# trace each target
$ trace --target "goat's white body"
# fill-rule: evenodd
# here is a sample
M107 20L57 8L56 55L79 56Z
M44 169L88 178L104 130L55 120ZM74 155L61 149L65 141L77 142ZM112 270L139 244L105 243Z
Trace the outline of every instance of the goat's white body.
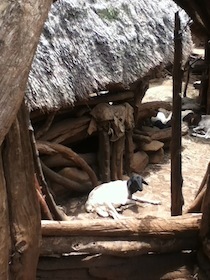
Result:
M106 183L104 183L98 186L91 191L88 197L88 199L85 206L88 212L92 212L96 211L97 213L97 207L103 206L107 206L107 204L112 204L114 208L115 207L118 207L127 203L128 197L129 192L128 194L127 180L115 180L117 181L113 181Z
M135 197L130 197L127 184L127 180L117 180L106 183L103 183L92 190L89 195L85 207L87 212L95 212L102 217L106 217L110 216L116 219L122 218L122 215L119 214L116 209L121 206L134 204L137 202L150 203L155 205L160 204L160 201L155 201L142 199Z

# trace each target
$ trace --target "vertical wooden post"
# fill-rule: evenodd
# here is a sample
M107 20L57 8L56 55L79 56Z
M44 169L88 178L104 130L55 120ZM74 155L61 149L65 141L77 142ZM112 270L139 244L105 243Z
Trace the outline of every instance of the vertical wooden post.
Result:
M209 114L210 112L208 112L210 108L210 105L209 101L210 97L208 97L209 94L207 93L210 93L210 73L209 68L210 70L210 46L209 41L210 40L206 39L205 46L205 55L204 60L206 69L204 71L202 75L201 80L202 86L199 95L200 102L200 106L203 110L204 113L208 113Z
M12 279L31 280L36 280L36 271L39 255L39 249L41 237L41 224L40 209L35 188L34 173L34 168L32 152L30 141L28 128L29 122L29 117L26 113L24 101L18 113L18 115L5 139L4 144L3 156L4 170L8 199L9 217L10 226L11 250L10 271Z
M200 231L200 237L203 239L208 236L209 238L210 228L210 174L208 174L207 177L207 186L204 197L203 202L202 209L202 213L203 213L201 222Z
M171 216L182 214L183 198L182 191L182 182L183 184L181 165L181 100L182 78L182 38L179 13L177 12L175 15L175 19L174 42L174 55L173 78L173 99L172 122L172 128L171 151Z
M133 151L134 147L133 140L133 134L132 130L126 130L125 135L125 166L124 168L127 175L130 176L131 174L131 166L133 159Z
M124 103L126 110L125 127L125 144L124 163L125 164L124 167L125 172L129 177L131 174L131 165L133 161L134 148L133 137L133 130L135 126L134 121L134 110L132 106L130 104L126 103L125 104ZM137 114L138 116L138 113Z
M99 156L98 154L99 160L98 158L100 173L102 182L109 182L111 178L110 171L110 142L108 133L106 128L105 125L100 127L99 128Z

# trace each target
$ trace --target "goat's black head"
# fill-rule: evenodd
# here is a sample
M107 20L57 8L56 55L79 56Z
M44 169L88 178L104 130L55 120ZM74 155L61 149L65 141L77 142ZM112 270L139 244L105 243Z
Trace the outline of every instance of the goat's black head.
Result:
M127 181L127 185L130 192L132 194L138 191L142 191L143 189L143 185L141 184L145 184L148 185L148 183L139 175L138 174L131 176L131 178Z

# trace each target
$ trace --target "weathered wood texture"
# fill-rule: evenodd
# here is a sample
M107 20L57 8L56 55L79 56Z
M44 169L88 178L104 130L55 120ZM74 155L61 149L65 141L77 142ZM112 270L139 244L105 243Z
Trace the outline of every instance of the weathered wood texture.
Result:
M200 235L202 238L209 238L210 230L210 219L209 221L210 213L210 174L208 174L207 179L207 185L203 200L202 212L203 212L202 218L201 222Z
M24 103L23 103L19 111L16 119L12 125L10 130L5 139L4 143L3 156L4 170L8 199L9 216L11 243L11 260L10 271L13 279L21 279L26 280L31 279L35 279L36 269L39 253L39 248L41 235L40 214L40 210L38 202L37 195L35 188L33 159L29 136L28 127L29 117L26 111Z
M178 215L182 214L182 207L184 203L183 199L182 190L183 178L182 180L181 159L181 108L182 104L181 100L182 72L182 40L181 25L178 11L175 15L174 45L174 54L173 77L173 99L172 122L172 130L171 147L170 152L171 150L171 215Z
M102 182L108 182L111 180L110 167L110 159L111 155L109 139L108 131L104 127L100 126L102 127L99 127L99 142L98 161L99 165L100 175Z
M125 148L124 169L127 175L130 176L131 174L131 165L133 161L134 146L133 137L133 131L131 130L127 130L125 133Z
M116 142L111 142L111 180L122 180L123 178L123 153L125 149L125 136L124 136L115 141Z
M87 253L108 255L121 256L132 256L145 254L150 253L167 253L178 252L184 250L194 250L198 249L198 236L193 234L186 237L182 236L178 237L174 236L166 237L111 237L83 237L69 237L65 236L61 237L43 237L41 246L40 255L44 256L61 255L65 253Z
M134 96L134 92L130 91L123 91L125 92L110 93L106 95L98 95L94 97L91 97L88 99L77 101L75 104L75 106L80 105L96 105L100 103L113 102L117 102L122 101L120 102L125 102L129 100L132 100Z
M98 185L98 180L94 172L86 162L81 158L71 149L60 144L52 143L45 141L37 141L37 147L40 153L49 154L54 154L58 153L62 154L65 158L72 160L76 163L76 165L85 171L86 171L92 183L93 188L94 187ZM77 190L80 191L79 187Z
M0 279L9 279L9 274L8 276L9 268L9 254L11 245L9 235L10 237L9 222L9 217L8 208L7 195L5 181L3 168L2 159L2 150L0 153Z
M48 156L44 156L44 158L42 158L43 162L50 168L61 167L76 167L76 164L72 160L61 157L63 156L59 154L55 154L55 155ZM96 164L96 154L94 153L87 153L85 154L78 154L79 156L80 157L87 162L87 164L91 166L95 164Z
M102 219L74 220L61 222L51 221L42 221L42 236L103 236L107 237L110 236L115 237L135 235L144 236L160 236L164 237L171 236L180 236L178 235L186 236L194 234L197 234L199 228L201 217L198 213L196 216L189 214L183 216L166 218L148 217L136 219L123 219L118 221L110 219Z
M64 120L53 123L46 133L41 136L39 140L48 141L50 141L56 143L63 143L68 142L68 144L78 141L88 136L87 132L90 121L90 117L85 116L87 117L73 118L68 118Z
M202 212L202 207L207 187L207 180L210 174L210 163L209 163L205 174L198 190L196 194L196 196L194 200L187 210L188 213L198 212Z
M0 94L0 119L0 144L1 144L15 118L25 93L25 89L32 60L42 29L43 25L48 13L49 8L51 4L51 0L43 1L45 0L39 0L35 1L27 0L16 1L2 0L0 8L0 39L1 37L0 46L0 77L1 75L0 86L1 91Z
M157 254L145 255L130 257L123 257L96 255L81 255L58 258L41 257L39 261L37 272L37 277L41 280L48 279L55 280L59 279L74 280L76 279L81 280L98 280L96 279L113 280L119 279L128 280L156 280L171 279L175 280L182 279L193 279L193 275L195 274L196 260L195 253L188 253L163 254L161 255Z

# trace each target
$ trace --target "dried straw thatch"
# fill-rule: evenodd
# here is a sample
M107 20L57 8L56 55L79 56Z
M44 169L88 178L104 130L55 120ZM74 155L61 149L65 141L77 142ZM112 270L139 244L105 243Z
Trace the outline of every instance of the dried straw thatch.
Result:
M44 111L49 111L73 105L76 99L86 99L89 93L96 91L104 90L109 83L121 83L127 86L147 74L149 70L161 65L163 66L173 61L173 39L174 13L179 9L172 0L133 0L129 1L123 0L114 1L106 0L59 0L53 4L43 31L30 74L26 99L31 110L40 109ZM189 54L191 46L191 39L190 34L185 27L189 18L182 11L182 16L185 41L185 57Z

